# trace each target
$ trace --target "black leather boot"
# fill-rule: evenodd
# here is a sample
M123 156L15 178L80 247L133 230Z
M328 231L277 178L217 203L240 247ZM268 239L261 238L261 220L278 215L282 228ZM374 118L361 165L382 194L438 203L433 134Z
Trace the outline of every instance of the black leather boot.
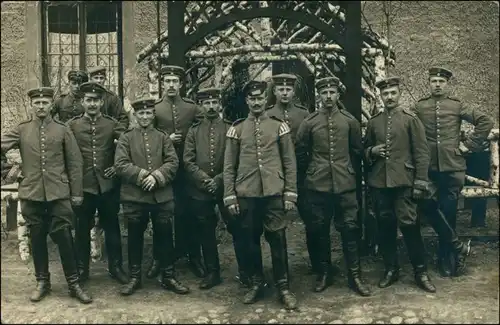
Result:
M289 283L285 280L281 280L277 282L276 286L278 291L279 299L280 301L287 310L294 310L298 308L298 305L297 300L295 296L289 289Z
M143 256L144 236L144 230L142 229L142 225L138 222L131 222L129 218L128 231L128 235L127 239L128 245L128 255L130 275L130 281L126 284L121 287L120 294L125 296L132 295L136 291L142 287L142 260Z
M191 291L190 290L187 286L185 286L181 283L175 278L175 272L174 267L173 265L169 265L163 270L162 275L161 286L165 289L181 295L187 294Z
M315 284L313 290L315 292L321 292L333 284L333 275L331 270L331 266L327 265L326 266L322 266L321 271L316 275Z
M90 232L94 223L93 214L90 219L83 212L81 207L75 207L76 219L75 238L75 242L77 254L77 265L79 272L81 285L82 284L89 280L89 272L91 244L91 237Z
M378 284L379 288L385 288L390 286L399 280L399 269L397 245L397 224L396 220L379 220L378 224L379 232L379 238L380 252L383 258L385 269L384 273Z
M201 260L201 256L195 257L191 257L190 255L189 260L189 268L194 275L199 278L203 278L205 277L207 273L205 267L202 262Z
M460 276L466 273L466 259L469 255L471 251L471 242L469 239L465 244L459 241L452 243L453 247L454 257L454 266L452 269L452 276Z
M330 231L328 227L324 227L318 231L313 232L317 238L318 249L317 250L316 255L318 259L319 269L320 269L317 274L313 292L321 292L333 284L333 276L331 258L331 244Z
M436 288L432 282L431 282L430 278L427 273L427 270L425 265L419 265L415 267L415 279L417 286L418 286L425 291L432 293L436 292Z
M243 301L244 304L251 304L255 303L258 299L262 297L264 290L265 287L263 278L264 278L262 274L252 276L250 289L249 290L244 296Z
M361 278L361 271L359 251L358 238L356 231L345 231L341 233L342 239L342 245L344 256L346 263L348 271L348 283L349 287L357 293L362 296L371 296L371 291Z
M69 294L70 296L75 298L84 304L88 304L92 302L91 296L85 291L81 287L79 283L79 275L77 267L74 244L70 227L65 227L50 234L53 240L58 246L61 261L66 280L68 284Z
M201 226L200 235L200 241L203 254L204 263L206 267L206 275L204 279L200 282L199 288L203 290L209 289L221 283L222 281L220 275L220 264L217 246L217 242L215 230L217 225L215 222L210 222L218 219L214 214L213 216L206 218L211 221L204 222Z
M30 226L30 240L37 284L35 289L30 298L31 302L40 302L44 297L50 293L51 289L47 242L47 232L45 224Z
M152 259L149 265L146 273L146 277L150 279L157 278L160 274L161 269L160 267L160 263L159 259L160 251L158 236L156 235L154 229L153 232L153 244L152 255L153 253Z
M438 271L441 277L451 277L452 271L451 266L451 257L449 253L448 245L446 244L449 244L442 241L444 240L439 240L438 247L437 261L437 265Z
M122 246L120 229L117 217L116 217L111 220L107 220L104 230L105 234L105 244L107 253L108 261L108 275L113 279L114 279L121 284L125 284L128 283L128 278L122 267Z

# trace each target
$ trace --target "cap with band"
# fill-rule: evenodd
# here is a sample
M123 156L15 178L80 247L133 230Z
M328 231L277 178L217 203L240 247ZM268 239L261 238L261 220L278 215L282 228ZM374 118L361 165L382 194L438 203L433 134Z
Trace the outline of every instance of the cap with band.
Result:
M220 99L221 93L221 89L219 88L203 88L205 89L200 89L197 93L196 97L198 101L209 99Z
M152 98L142 98L132 102L131 105L133 108L135 112L145 109L150 109L155 107L156 99Z
M297 78L295 75L289 74L277 74L279 75L274 75L272 78L274 85L279 86L294 86L297 80Z
M401 83L401 79L398 77L391 77L379 81L375 83L375 86L381 90L390 87L395 86L399 86Z
M48 97L53 98L54 94L54 90L52 88L48 87L38 87L40 88L35 88L28 90L27 95L31 98L44 97Z
M106 67L102 66L95 66L97 67L92 67L88 69L88 73L90 77L94 76L95 75L101 75L105 76L106 72Z
M267 82L263 81L259 81L253 80L246 83L243 89L244 94L247 96L257 96L262 94L266 92L267 86Z
M447 79L448 81L453 75L453 73L449 70L444 68L438 67L431 67L429 70L429 76L432 77L432 76L443 77Z

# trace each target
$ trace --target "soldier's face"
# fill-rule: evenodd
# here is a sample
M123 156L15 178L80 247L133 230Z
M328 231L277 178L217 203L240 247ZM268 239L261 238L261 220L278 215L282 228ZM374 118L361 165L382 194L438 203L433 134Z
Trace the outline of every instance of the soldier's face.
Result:
M339 97L339 93L337 88L335 87L331 87L323 89L319 92L321 102L322 102L323 107L328 108L330 108L334 106L337 102Z
M254 115L258 115L262 114L265 110L266 98L265 93L259 93L261 94L249 95L246 98L246 102L249 108L250 112Z
M105 75L100 74L98 75L94 75L91 77L91 81L95 82L101 85L101 86L105 86L104 85L106 79Z
M203 109L206 114L210 114L212 115L216 113L219 113L221 109L221 104L219 99L207 99L200 102Z
M102 98L100 94L92 93L85 93L83 98L82 99L82 105L84 108L86 113L91 116L94 116L98 114L103 104L103 102Z
M81 84L82 83L76 80L70 80L69 83L69 87L71 92L74 93L78 92L79 88L79 87Z
M389 109L393 108L397 106L398 106L400 97L401 95L399 86L393 86L383 89L381 92L381 97L385 107Z
M172 97L174 97L178 95L182 84L179 77L177 76L167 75L163 77L163 88L167 96Z
M431 94L434 95L439 96L445 94L448 88L448 81L446 78L442 77L433 76L429 78L429 79Z
M31 105L34 113L38 118L45 118L49 113L51 109L53 101L53 99L49 97L41 97L37 98L33 98L31 101Z
M144 128L149 126L153 121L155 117L155 109L153 108L149 108L147 109L143 109L133 113L136 119L139 126Z
M274 89L274 93L276 97L277 102L279 102L283 104L285 104L289 103L292 99L294 95L294 88L291 86L276 86Z

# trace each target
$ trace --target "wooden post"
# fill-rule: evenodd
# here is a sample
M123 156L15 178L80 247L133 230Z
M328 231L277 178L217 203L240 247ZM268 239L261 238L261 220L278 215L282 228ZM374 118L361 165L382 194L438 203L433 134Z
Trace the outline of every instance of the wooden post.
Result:
M184 19L186 7L185 1L167 1L168 27L168 54L169 52L168 64L175 65L185 68L185 53L188 49L184 45L185 30ZM181 95L184 96L187 87L183 87L181 91Z

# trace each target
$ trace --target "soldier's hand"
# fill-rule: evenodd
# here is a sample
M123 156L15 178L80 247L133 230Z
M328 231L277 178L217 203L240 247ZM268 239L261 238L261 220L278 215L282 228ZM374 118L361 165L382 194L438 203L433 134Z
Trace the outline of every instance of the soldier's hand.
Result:
M460 152L464 155L468 154L471 151L462 143L464 142L460 142L459 147Z
M207 179L209 180L205 180L204 183L206 189L209 193L213 194L215 193L217 189L217 185L215 181L212 179Z
M295 207L295 203L290 201L284 201L284 207L285 211L290 211L294 209Z
M228 209L229 213L234 216L239 215L240 213L239 204L233 204L228 207Z
M114 167L112 166L110 167L105 169L104 172L104 176L107 178L112 178L116 175L116 171Z
M412 195L415 200L421 200L426 198L427 192L423 190L417 188L413 188L413 192Z
M169 137L170 137L170 138L174 144L179 144L181 142L182 138L182 134L178 133L171 133Z
M74 206L78 206L82 205L83 201L83 197L77 196L72 196L70 200L72 205Z
M385 158L386 156L386 145L384 144L379 144L381 145L377 145L373 147L372 147L371 151L371 155L374 157L380 157Z
M142 186L143 190L147 191L151 191L156 185L157 183L155 178L151 175L149 175L142 180Z

